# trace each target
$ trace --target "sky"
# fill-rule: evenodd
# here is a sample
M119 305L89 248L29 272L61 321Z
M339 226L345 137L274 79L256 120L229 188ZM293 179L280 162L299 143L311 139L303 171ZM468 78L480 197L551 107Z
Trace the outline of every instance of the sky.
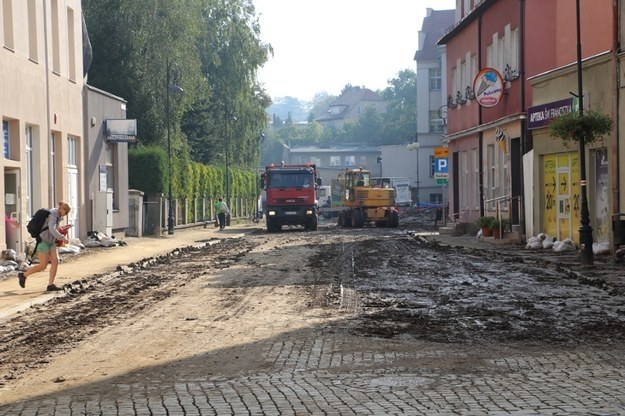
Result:
M455 9L455 0L253 0L261 28L261 40L272 45L274 54L259 72L258 76L268 94L273 98L289 96L310 102L316 93L325 92L331 95L339 95L345 85L360 86L375 90L387 88L389 80L395 78L400 71L406 69L416 70L414 55L418 47L418 34L428 7L436 10Z

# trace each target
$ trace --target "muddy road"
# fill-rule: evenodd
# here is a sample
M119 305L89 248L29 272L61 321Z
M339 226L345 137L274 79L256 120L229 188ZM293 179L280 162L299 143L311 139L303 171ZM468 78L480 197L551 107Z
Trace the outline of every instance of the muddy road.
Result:
M325 222L316 233L290 229L271 235L260 229L247 229L244 237L205 241L203 246L183 248L168 255L124 266L116 274L88 277L74 283L67 293L18 314L0 327L0 406L32 397L70 391L106 391L110 379L123 379L125 383L180 377L180 373L226 377L267 370L267 362L255 348L261 340L281 338L282 334L313 330L320 334L348 336L355 341L354 352L368 343L378 344L385 340L464 348L479 355L492 348L539 349L568 349L621 348L625 337L625 297L620 288L606 285L601 279L582 279L557 262L547 262L514 248L476 250L442 245L404 229L342 229ZM158 367L158 375L144 369Z

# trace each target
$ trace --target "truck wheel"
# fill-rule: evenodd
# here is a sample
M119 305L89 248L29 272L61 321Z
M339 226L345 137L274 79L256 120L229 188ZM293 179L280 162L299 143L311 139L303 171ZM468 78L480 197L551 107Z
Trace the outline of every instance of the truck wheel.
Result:
M357 228L362 228L364 225L364 213L361 209L356 209L351 212L351 223L352 227Z
M267 231L270 233L276 232L281 230L281 226L278 224L276 224L275 220L274 220L267 218L266 222L267 226Z
M349 210L345 210L342 212L343 218L343 226L346 227L351 227L352 224L351 219L351 211Z
M318 227L318 220L317 216L313 216L313 217L309 219L306 225L305 229L312 231L317 231Z
M393 228L397 228L399 224L399 216L397 211L390 211L389 215L389 219L388 226Z
M341 211L339 214L339 226L342 227L351 227L352 225L352 221L350 217L349 216L349 211L345 210L346 211Z

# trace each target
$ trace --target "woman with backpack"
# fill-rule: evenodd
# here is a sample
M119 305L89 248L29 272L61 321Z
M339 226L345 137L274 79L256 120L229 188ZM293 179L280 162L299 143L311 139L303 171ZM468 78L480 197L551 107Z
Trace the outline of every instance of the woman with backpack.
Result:
M71 209L67 203L60 201L57 208L51 208L45 222L39 232L37 238L36 253L38 257L39 263L26 271L18 273L18 278L20 287L24 288L27 277L40 271L44 271L47 267L48 263L50 263L49 277L47 291L59 291L63 289L55 285L54 282L57 272L59 260L56 242L61 241L68 244L67 236L61 233L58 228L62 217L68 215ZM33 221L37 214L30 220Z

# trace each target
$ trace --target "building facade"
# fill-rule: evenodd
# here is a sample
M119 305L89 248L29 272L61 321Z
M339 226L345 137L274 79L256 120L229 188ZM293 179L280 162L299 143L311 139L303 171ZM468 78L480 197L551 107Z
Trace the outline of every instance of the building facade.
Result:
M117 195L113 207L111 229L122 230L128 225L127 144L107 142L101 126L110 118L125 118L125 101L86 86L86 73L89 62L90 50L83 50L84 27L80 0L2 0L0 10L0 44L0 113L2 117L3 153L1 164L4 176L0 189L4 198L3 211L5 220L0 231L0 248L24 252L31 238L25 226L37 209L56 207L59 201L66 201L72 208L66 221L74 226L70 230L70 237L84 239L94 228L93 206L91 196L101 189L102 178L112 178L105 185L106 191Z
M549 98L528 80L538 75L570 65L576 61L575 2L560 0L547 2L536 0L457 0L456 25L438 42L447 46L449 94L447 98L448 114L448 132L446 139L449 148L450 186L450 208L453 221L471 222L483 215L499 215L517 225L524 225L523 234L528 235L554 230L547 226L546 211L539 206L546 201L540 195L542 171L536 168L547 153L558 151L550 144L555 139L541 135L538 152L536 137L527 127L527 108ZM614 34L612 1L600 0L591 5L582 1L582 27L593 29L582 32L583 55L584 59L610 50ZM566 97L577 88L565 81L550 96ZM572 231L565 236L578 240L575 227L568 227Z
M343 145L345 146L336 145L338 146L322 147L316 146L292 147L284 146L283 159L287 164L302 164L311 163L316 165L320 176L324 185L328 185L347 169L352 169L361 168L369 170L373 176L380 176L384 173L383 168L383 160L377 160L381 155L380 147L357 146Z
M413 153L411 159L417 162L409 164L413 167L407 176L411 179L412 200L416 203L442 203L442 197L445 181L435 179L433 166L435 148L442 146L442 138L446 128L447 120L447 108L446 104L447 90L447 66L445 45L437 45L438 40L453 26L455 19L455 10L436 10L428 9L419 34L419 47L414 56L416 63L416 90L417 97L415 142L407 147Z
M0 246L21 252L27 239L25 227L28 220L39 207L55 207L62 199L74 207L67 220L75 226L70 231L74 237L82 232L80 208L84 177L78 173L82 170L83 128L82 95L83 91L82 20L80 0L22 1L3 0L0 19L2 21L0 59L0 111L3 127L3 153L2 164L4 179L1 185L5 203L3 207L5 218ZM14 220L7 223L7 217Z

